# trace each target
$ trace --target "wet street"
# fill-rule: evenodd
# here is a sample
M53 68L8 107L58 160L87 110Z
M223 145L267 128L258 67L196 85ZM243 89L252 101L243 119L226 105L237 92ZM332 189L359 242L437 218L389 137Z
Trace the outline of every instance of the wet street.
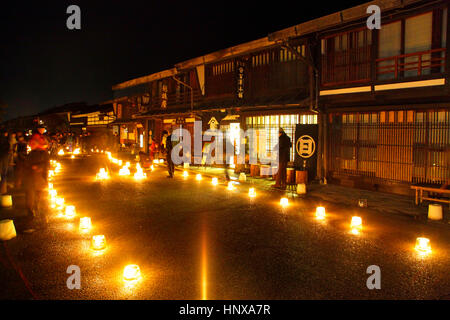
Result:
M448 226L417 221L409 217L376 214L368 209L332 205L307 198L289 198L289 204L285 209L279 205L281 193L256 190L256 198L248 198L249 184L237 185L235 190L229 192L222 176L217 186L213 186L209 177L197 182L194 172L186 178L177 170L174 179L167 179L166 166L156 166L144 181L136 181L131 177L118 176L119 167L110 163L104 155L73 159L61 159L62 170L53 180L54 187L67 203L76 206L77 217L71 221L58 217L54 211L49 212L49 227L30 234L21 232L19 223L17 237L3 244L0 249L0 299L29 299L33 297L26 287L26 282L38 299L448 299L450 295L450 230ZM381 271L381 290L368 290L366 269L371 265L378 265ZM69 265L79 266L81 271L81 290L69 290L65 284L69 275L66 271ZM139 264L142 274L141 280L131 284L123 281L123 267L129 264ZM422 236L430 238L433 253L421 257L414 249L416 238ZM90 240L93 234L105 234L108 248L99 254L90 248ZM93 227L89 234L81 234L78 227L79 217L91 216ZM353 215L362 216L363 228L359 234L351 234L349 226ZM99 168L107 165L112 169L111 179L101 182L94 180ZM315 207L325 205L327 213L325 220L315 219ZM9 215L8 211L2 210L2 220ZM10 260L15 262L16 268L12 267Z

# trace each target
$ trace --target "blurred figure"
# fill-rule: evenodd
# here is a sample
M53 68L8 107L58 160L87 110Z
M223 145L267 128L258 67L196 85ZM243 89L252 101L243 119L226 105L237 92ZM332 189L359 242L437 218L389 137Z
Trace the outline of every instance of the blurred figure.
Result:
M276 177L276 183L271 187L285 189L286 187L286 174L287 164L290 158L290 150L292 145L290 137L286 135L286 134L282 128L280 128L279 131L278 154L278 171Z
M8 132L4 131L6 132L3 132L0 138L0 175L1 173L0 192L4 195L7 191L7 176L9 164L10 150L10 146L8 136Z
M20 131L17 135L16 160L15 158L15 188L19 190L22 186L23 176L25 167L25 163L27 156L27 143L24 136L23 136Z
M45 126L39 126L32 136L29 144L31 148L31 150L25 162L25 175L26 201L28 216L32 222L38 215L38 208L42 193L47 186L49 160L48 153L48 141L44 134L45 130ZM41 216L45 225L47 221L45 216Z
M166 130L163 131L163 136L161 144L163 146L165 155L166 153L166 158L169 176L166 177L168 178L173 178L174 172L174 165L171 156L172 151L173 147L171 139L171 134Z

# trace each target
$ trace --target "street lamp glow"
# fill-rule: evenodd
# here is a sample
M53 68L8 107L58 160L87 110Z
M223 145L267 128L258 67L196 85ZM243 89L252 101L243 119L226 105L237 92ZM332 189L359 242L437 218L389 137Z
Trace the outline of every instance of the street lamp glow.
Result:
M249 191L249 197L253 198L256 197L256 193L255 188L250 188Z
M280 199L280 205L284 207L288 206L289 203L288 198L284 197Z
M91 218L89 217L81 217L79 223L79 227L80 231L85 232L89 232L92 227Z
M212 178L212 184L215 186L219 185L218 184L218 179L219 178L216 177Z
M324 207L320 206L316 208L316 218L321 220L325 219L326 213L326 211Z
M106 240L104 235L94 235L92 239L91 244L93 250L102 250L106 248Z
M125 281L126 280L130 281L134 280L138 280L141 276L141 274L139 266L135 264L131 264L133 265L127 265L124 269L123 276Z
M416 244L415 249L418 253L423 254L423 255L431 253L432 250L431 249L430 240L427 238L422 237L418 237L416 240Z
M196 176L196 180L200 181L201 179L202 181L202 175L201 174L197 174Z

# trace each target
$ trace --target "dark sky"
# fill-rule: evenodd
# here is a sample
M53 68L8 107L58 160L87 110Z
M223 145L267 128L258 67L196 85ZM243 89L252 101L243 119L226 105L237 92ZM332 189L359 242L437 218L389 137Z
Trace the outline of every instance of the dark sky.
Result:
M2 1L0 8L0 89L0 100L8 104L6 119L24 115L31 115L51 107L71 102L85 101L90 104L112 99L111 85L172 67L175 63L228 47L263 37L272 32L318 17L359 4L365 1L244 1L231 1L211 0L207 2L191 0L187 1L138 1L132 0L112 1L56 1ZM71 3L81 7L81 30L67 30L66 25L66 9Z

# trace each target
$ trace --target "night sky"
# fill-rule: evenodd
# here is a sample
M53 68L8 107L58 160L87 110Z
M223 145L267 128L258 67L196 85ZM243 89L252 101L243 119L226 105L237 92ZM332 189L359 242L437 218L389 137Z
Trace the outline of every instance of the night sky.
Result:
M84 101L91 104L112 99L111 85L172 67L175 63L266 36L270 33L299 23L360 4L366 1L251 1L133 1L74 1L2 1L0 8L0 32L1 36L0 57L0 101L9 105L3 120L24 115L31 115L49 108L67 103ZM81 30L70 30L66 29L67 7L72 4L80 5L81 11Z

